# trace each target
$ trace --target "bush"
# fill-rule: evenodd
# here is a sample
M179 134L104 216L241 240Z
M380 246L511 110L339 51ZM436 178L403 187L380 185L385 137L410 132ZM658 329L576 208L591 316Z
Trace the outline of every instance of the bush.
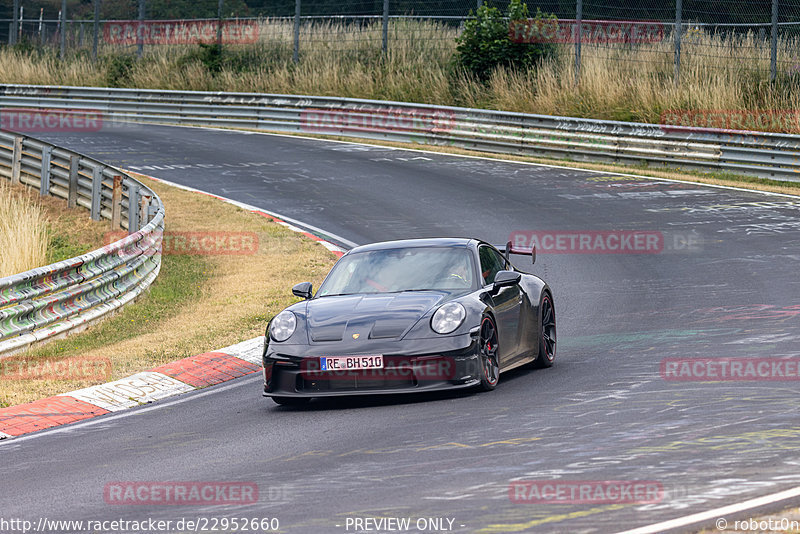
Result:
M509 36L509 21L524 20L531 18L526 4L518 0L511 0L506 18L497 8L482 5L474 15L476 17L467 21L463 33L456 38L457 46L456 63L484 81L488 80L493 70L499 66L503 66L518 70L525 70L533 67L541 60L552 55L555 51L555 45L551 43L513 43ZM534 21L555 20L554 15L545 15L538 8Z
M200 43L199 48L189 52L179 62L181 65L195 61L202 63L207 70L214 74L218 73L222 70L224 61L222 46L216 43L212 44L206 44Z
M112 55L106 58L106 68L105 79L107 87L129 87L131 82L131 77L136 61L136 57L128 54L122 54L118 55Z
M177 66L183 68L192 64L201 64L210 74L215 75L225 70L239 73L256 71L259 67L263 66L263 55L258 47L237 48L228 46L224 47L218 44L201 44L197 48L193 48L178 59Z

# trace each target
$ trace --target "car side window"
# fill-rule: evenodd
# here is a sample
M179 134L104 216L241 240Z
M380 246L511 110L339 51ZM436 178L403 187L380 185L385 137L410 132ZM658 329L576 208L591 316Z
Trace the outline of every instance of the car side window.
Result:
M490 284L494 282L495 277L498 272L507 268L505 259L495 250L493 248L486 246L481 246L479 249L479 256L482 276L485 284Z

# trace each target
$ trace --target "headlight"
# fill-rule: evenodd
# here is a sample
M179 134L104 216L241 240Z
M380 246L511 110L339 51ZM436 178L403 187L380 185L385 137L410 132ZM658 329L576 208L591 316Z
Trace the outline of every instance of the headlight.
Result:
M434 331L439 334L447 334L456 330L463 322L466 316L465 308L459 303L451 302L440 307L433 315L431 322L431 326Z
M273 340L280 342L286 341L295 331L297 321L295 316L291 311L285 310L275 316L270 325L269 333Z

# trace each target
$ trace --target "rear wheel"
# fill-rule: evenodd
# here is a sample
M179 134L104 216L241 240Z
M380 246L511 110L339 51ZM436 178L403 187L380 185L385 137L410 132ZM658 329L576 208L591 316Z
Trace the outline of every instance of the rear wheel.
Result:
M555 310L552 297L548 292L543 292L540 298L540 307L539 305L540 318L539 354L533 365L538 368L544 368L552 366L556 355L556 321Z
M499 380L498 347L497 338L497 332L493 318L486 316L482 319L479 342L481 373L480 389L484 391L491 391L495 388Z
M300 397L276 397L271 397L274 402L280 405L291 406L299 406L307 404L310 400L310 398Z

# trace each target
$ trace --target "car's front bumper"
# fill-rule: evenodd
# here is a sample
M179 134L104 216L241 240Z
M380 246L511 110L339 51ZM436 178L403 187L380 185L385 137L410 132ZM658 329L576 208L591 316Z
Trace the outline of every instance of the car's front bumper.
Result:
M419 350L423 347L417 344L413 354L391 353L400 347L383 346L381 350L368 353L384 355L384 369L352 371L319 371L319 364L321 356L356 355L350 351L334 351L330 349L311 346L282 346L278 349L269 347L263 359L264 369L264 396L299 397L327 397L331 396L415 393L473 387L480 383L480 358L477 338L471 334L449 339L446 344L432 343L439 350L429 353Z

